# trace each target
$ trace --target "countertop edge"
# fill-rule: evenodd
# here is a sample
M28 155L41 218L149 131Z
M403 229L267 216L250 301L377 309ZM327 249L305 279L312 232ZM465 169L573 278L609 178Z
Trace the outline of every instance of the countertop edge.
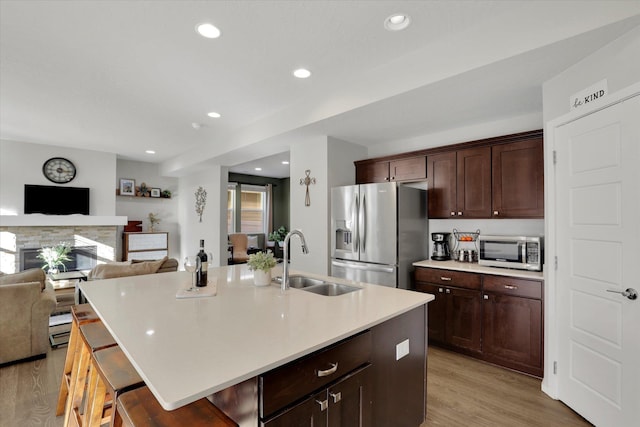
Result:
M544 272L538 272L522 270L511 269L492 267L481 265L477 263L468 263L451 260L452 261L441 261L423 260L412 263L413 267L435 268L440 269L458 271L472 273L493 275L513 277L540 281L544 281Z

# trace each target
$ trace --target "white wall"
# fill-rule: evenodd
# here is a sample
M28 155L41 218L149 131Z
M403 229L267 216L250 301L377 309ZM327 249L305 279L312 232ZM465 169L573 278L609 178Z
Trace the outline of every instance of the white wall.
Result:
M570 96L575 93L592 85L603 79L607 79L609 93L613 93L640 81L640 26L632 30L603 48L589 56L543 84L543 115L545 123L570 111Z
M0 140L0 215L24 215L24 184L45 185L57 185L46 179L42 172L42 167L45 161L52 157L64 157L73 162L77 169L76 178L65 186L86 187L90 188L90 215L109 216L115 215L116 209L115 204L116 154L30 143Z
M207 170L179 178L178 190L179 198L178 219L180 226L180 243L181 253L178 258L180 262L180 269L183 269L182 264L183 258L188 255L195 255L199 250L199 239L205 239L205 250L213 253L213 262L214 266L227 265L227 235L226 226L227 187L228 171L226 167L215 165L207 168ZM201 186L206 190L207 194L206 204L201 223L195 211L195 191Z
M291 214L290 221L291 229L301 229L304 233L310 252L307 256L303 254L296 236L291 243L291 268L319 274L329 274L329 266L330 188L334 186L351 184L355 183L355 170L353 162L365 157L366 150L360 146L326 136L308 137L309 138L291 146L290 155L290 206ZM305 177L307 168L311 171L310 177L316 178L316 184L310 185L309 189L311 205L305 207L305 186L300 184L300 179Z
M543 84L543 107L545 123L563 115L570 111L569 96L603 79L607 79L609 93L613 93L640 81L640 26L636 28L589 56ZM548 270L545 274L545 325L544 338L545 358L544 362L545 370L542 389L552 397L557 397L558 387L556 377L552 372L553 363L558 357L557 333L555 325L557 321L556 312L570 307L556 307L555 302L556 287L555 276L552 271ZM545 234L547 238L547 260L554 256L555 234L548 232L553 229L550 224L555 209L554 200L548 197L550 191L546 190L545 195ZM547 161L545 165L545 176L551 176L552 165ZM544 187L548 188L554 184L546 180ZM545 153L552 147L545 146Z
M178 209L179 203L178 178L159 176L159 164L119 159L117 163L116 174L116 187L119 187L119 180L123 178L134 179L137 186L144 182L149 187L172 191L172 198L142 198L126 196L116 196L116 215L127 216L130 221L143 221L143 231L149 231L149 225L148 217L149 213L153 213L162 220L153 230L169 232L169 257L180 258L180 233L178 221Z

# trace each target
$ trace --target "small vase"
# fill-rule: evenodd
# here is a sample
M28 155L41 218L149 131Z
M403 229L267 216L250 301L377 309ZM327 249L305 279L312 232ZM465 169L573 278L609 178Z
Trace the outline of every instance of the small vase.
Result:
M48 269L48 274L52 275L57 274L59 273L59 269L53 267Z
M270 285L271 281L271 271L255 270L254 273L254 282L255 286L266 286Z

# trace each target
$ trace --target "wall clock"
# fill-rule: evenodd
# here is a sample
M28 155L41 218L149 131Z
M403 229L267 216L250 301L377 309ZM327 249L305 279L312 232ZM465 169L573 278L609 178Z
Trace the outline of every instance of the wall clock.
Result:
M70 160L59 157L55 157L46 161L43 165L43 173L47 179L55 183L67 183L73 180L76 175L76 167Z

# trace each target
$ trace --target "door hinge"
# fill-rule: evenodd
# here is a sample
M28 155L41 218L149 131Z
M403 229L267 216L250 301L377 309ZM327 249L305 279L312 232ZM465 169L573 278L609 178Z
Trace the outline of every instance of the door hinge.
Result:
M556 375L557 373L557 361L554 361L553 364L553 374Z
M557 272L558 266L558 257L556 256L554 256L554 268Z
M555 165L557 162L557 153L554 149L553 154L553 164Z

